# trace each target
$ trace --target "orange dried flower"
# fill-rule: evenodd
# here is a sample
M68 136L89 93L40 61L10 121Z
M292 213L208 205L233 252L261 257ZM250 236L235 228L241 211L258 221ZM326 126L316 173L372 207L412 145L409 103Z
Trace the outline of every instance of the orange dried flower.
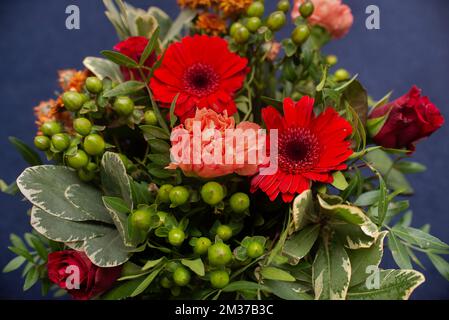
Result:
M66 132L71 133L73 132L73 119L71 113L67 111L63 111L62 99L58 97L58 100L51 99L47 101L42 101L38 106L34 107L34 111L36 119L36 124L39 128L43 124L48 121L55 120L61 122L64 126Z
M209 8L218 1L216 0L178 0L178 5L181 7L188 7L192 9L196 9L201 7L205 8Z
M196 28L204 32L209 35L216 36L222 35L222 34L226 33L226 22L222 19L216 14L210 13L203 13L199 15L199 16L196 23Z
M227 16L231 16L239 14L244 13L253 2L253 0L222 0L220 1L219 2L219 9Z
M59 79L59 84L61 88L65 91L74 90L78 92L81 92L86 80L89 75L89 71L87 70L82 71L78 71L74 69L67 69L58 71Z

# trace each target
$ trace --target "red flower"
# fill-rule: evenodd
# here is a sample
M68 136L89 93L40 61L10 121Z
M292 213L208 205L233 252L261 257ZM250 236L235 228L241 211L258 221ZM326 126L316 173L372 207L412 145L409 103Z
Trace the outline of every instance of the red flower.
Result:
M317 181L327 183L333 183L332 171L346 169L347 165L343 163L352 153L351 144L347 139L352 133L352 126L332 108L328 108L317 117L313 111L314 99L306 96L295 104L291 98L284 99L284 118L273 106L262 109L262 116L268 130L278 129L278 171L272 175L258 175L251 181L251 191L255 192L258 188L265 192L272 202L280 193L284 202L291 202L296 194L300 194L311 187L311 181Z
M169 107L178 93L179 95L174 113L184 119L195 116L195 108L211 108L219 114L226 110L229 116L237 111L233 96L235 92L241 88L248 70L247 65L247 60L229 51L227 42L219 37L197 36L183 38L181 42L175 43L168 47L161 65L155 72L151 80L150 85L156 99L164 104L164 107Z
M121 267L103 268L95 266L84 253L73 250L67 250L50 253L48 256L48 273L49 279L61 288L66 289L75 299L82 300L86 300L96 296L108 290L121 274ZM79 270L79 287L71 289L67 288L67 283L73 285ZM74 277L69 279L69 277Z
M149 40L141 35L136 37L130 37L114 46L114 50L115 50L133 59L134 61L139 62L139 61L144 50L147 45ZM126 81L133 79L141 81L143 80L138 70L136 69L131 69L124 67L120 67ZM155 53L152 53L146 61L144 66L152 67L156 59ZM150 71L145 71L145 76L148 77Z
M429 136L441 127L444 123L444 119L437 107L426 97L421 96L421 89L415 86L413 86L409 93L390 103L384 106L374 109L370 115L370 119L386 117L385 122L379 132L374 135L373 140L378 144L387 148L394 148L398 149L405 148L413 152L416 148L415 144L421 139Z

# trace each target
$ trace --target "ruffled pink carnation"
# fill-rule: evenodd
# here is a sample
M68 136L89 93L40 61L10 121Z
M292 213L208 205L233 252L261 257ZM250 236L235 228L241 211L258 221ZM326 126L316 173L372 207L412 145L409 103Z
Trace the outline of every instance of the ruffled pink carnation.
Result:
M307 18L311 25L317 25L323 27L331 34L333 38L341 38L349 32L354 20L350 7L342 3L342 0L310 0L313 2L315 9L311 17ZM295 0L294 4L294 8L292 12L292 18L295 19L300 15L299 10L300 5L306 0Z
M179 168L183 171L185 175L206 178L213 178L228 175L234 173L245 176L252 176L258 172L258 166L259 162L249 161L249 153L254 151L257 155L257 134L260 126L254 123L248 122L242 122L235 127L234 117L228 117L226 112L223 114L219 114L210 109L204 108L196 110L195 118L187 118L184 123L173 129L171 136L172 143L171 154L172 162L167 169L174 169ZM241 129L243 133L250 128L255 134L244 141L243 148L237 148L233 137L226 134L226 130ZM230 149L234 150L232 154L232 161L226 161L226 154ZM244 161L238 161L236 157L241 156L243 152ZM265 141L264 137L261 141Z

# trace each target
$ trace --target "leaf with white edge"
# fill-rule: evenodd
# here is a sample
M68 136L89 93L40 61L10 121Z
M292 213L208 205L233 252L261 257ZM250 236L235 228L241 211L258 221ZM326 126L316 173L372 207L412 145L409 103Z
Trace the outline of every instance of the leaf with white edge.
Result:
M394 232L393 231L389 233L388 238L388 245L391 252L394 260L398 266L402 269L412 269L412 265L411 262L410 257L406 249L406 246L396 237Z
M362 283L359 285L351 288L347 296L349 300L407 300L417 287L424 282L425 278L420 272L413 270L382 270L379 274L379 282L377 287L376 283L372 283L373 287L367 288L366 283Z
M308 226L296 233L289 239L285 242L283 250L283 254L284 254L292 258L296 264L306 255L307 255L313 246L317 239L319 234L320 229L320 225L317 224Z
M109 212L112 219L124 242L125 246L130 247L135 247L136 244L133 242L128 232L128 214L130 210L125 202L121 198L111 197L103 197L103 202L105 206Z
M347 252L350 259L351 265L351 276L350 287L354 286L364 281L369 275L367 272L367 268L373 266L378 267L382 259L383 253L384 251L383 246L384 238L389 233L385 231L380 233L376 240L371 247L354 250L348 250Z
M314 214L314 208L312 191L309 190L304 191L294 199L292 207L292 219L294 226L294 231L297 231L304 227L307 222L307 216Z
M287 300L313 300L313 298L310 294L306 293L311 289L301 283L295 282L288 282L269 280L264 280L264 285L269 288L272 293L282 299Z
M106 195L109 196L118 197L122 198L131 210L133 207L131 185L130 187L130 180L127 174L126 169L123 163L118 154L110 152L106 152L103 156L101 163L101 178L103 187Z
M261 275L264 279L282 281L290 282L294 282L297 280L290 273L281 269L273 267L265 267L260 270Z
M65 242L64 244L73 250L79 251L83 251L84 253L84 241L79 241L81 242Z
M119 83L123 82L123 78L122 74L118 65L108 60L103 58L92 57L88 57L83 60L84 66L89 70L96 76L102 80L105 78L108 78L115 82Z
M427 253L427 255L435 267L438 271L445 279L449 281L449 263L441 257L435 254L429 253Z
M38 207L34 206L31 211L31 224L34 229L48 239L59 242L77 242L100 237L108 233L112 228L103 224L99 224L92 221L72 221L59 218L48 213Z
M199 259L192 260L182 259L181 262L183 265L187 267L195 273L200 276L204 276L205 274L205 270L204 265L200 257Z
M23 195L34 205L44 210L50 214L63 219L77 221L82 221L95 220L95 217L75 207L65 196L65 192L69 186L81 184L76 172L66 167L58 166L45 165L27 168L18 178L17 183L19 188Z
M312 266L312 276L315 295L315 299L324 300L344 300L349 287L351 272L351 266L349 258L343 245L333 239L327 243L323 242L320 246Z
M369 248L374 242L376 238L377 234L369 236L364 232L360 226L351 224L337 220L331 220L328 225L335 231L336 235L345 246L347 248L352 249Z

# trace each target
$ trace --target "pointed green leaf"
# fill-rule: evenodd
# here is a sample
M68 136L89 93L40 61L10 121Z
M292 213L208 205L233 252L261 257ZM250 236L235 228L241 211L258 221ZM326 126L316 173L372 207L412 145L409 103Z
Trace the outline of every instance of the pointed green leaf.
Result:
M119 83L123 82L123 76L118 65L106 59L94 57L88 57L83 60L84 66L99 78L102 80L105 78L108 78L115 82Z
M123 66L129 68L136 68L138 67L138 63L131 58L127 56L116 51L104 50L105 51L101 51L101 54L107 58L109 60L121 66Z
M16 270L21 267L26 260L27 259L21 256L18 256L14 258L4 267L2 272L4 273L8 273Z
M282 281L291 282L295 282L296 280L290 273L281 269L273 267L263 267L260 272L264 279Z
M131 80L131 81L124 82L109 90L104 92L103 95L104 97L109 98L120 96L127 96L137 92L141 90L146 87L145 83L138 81Z
M435 267L438 271L445 279L449 281L449 263L441 257L435 254L429 253L427 253L427 255Z
M305 255L309 253L315 242L318 237L320 229L320 225L316 224L305 227L305 228L300 231L294 234L291 238L286 241L283 249L283 253L288 256L294 259L297 264Z
M413 268L408 254L405 246L396 236L394 231L391 231L388 236L388 242L389 248L396 263L401 269L411 269Z
M200 276L204 276L205 274L205 270L204 265L200 257L199 259L192 260L182 259L181 262L183 265L187 267L195 273Z
M26 143L19 139L14 137L9 137L10 142L14 147L22 156L25 161L30 165L33 166L37 166L42 164L40 157L37 152L30 148Z

